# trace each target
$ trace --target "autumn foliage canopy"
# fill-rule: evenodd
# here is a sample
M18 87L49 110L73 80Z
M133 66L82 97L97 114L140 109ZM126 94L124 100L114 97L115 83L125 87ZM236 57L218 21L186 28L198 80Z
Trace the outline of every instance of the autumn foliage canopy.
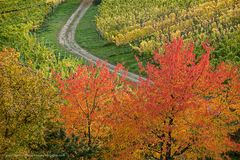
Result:
M60 100L58 96L57 91L51 84L49 80L45 79L41 73L35 71L23 64L19 60L20 54L13 49L5 49L0 52L0 155L1 159L8 159L10 158L3 158L7 155L20 155L25 154L21 157L25 159L24 155L31 154L33 150L37 150L40 146L44 144L44 132L46 131L47 125L57 117L57 110L60 105ZM11 159L20 159L18 158L12 158Z
M109 115L112 111L110 106L113 105L114 99L124 78L125 77L119 78L118 73L122 68L120 65L116 67L115 71L110 72L106 65L98 63L96 66L92 65L88 66L82 66L78 67L77 71L68 78L63 80L60 75L57 78L62 95L67 102L66 106L62 106L61 110L62 118L61 120L65 123L65 127L68 134L73 134L80 135L81 138L85 140L88 146L101 145L101 140L108 135L109 128L104 125L106 122Z
M211 49L205 43L203 46L206 52L199 58L193 52L195 47L191 44L186 44L180 39L166 46L164 54L154 53L154 65L149 63L144 68L140 63L140 68L147 73L147 81L142 80L136 91L136 104L135 109L145 114L140 114L139 121L142 121L143 127L139 130L139 134L143 134L144 139L143 144L148 144L147 149L150 157L169 159L178 158L185 158L190 159L208 157L220 158L221 154L229 150L233 150L240 147L230 140L229 133L236 131L238 129L239 117L240 93L239 76L237 68L231 66L223 63L214 68L210 64L210 53Z
M66 80L58 79L62 93L68 103L61 108L63 120L69 133L73 132L87 136L89 146L96 138L100 141L99 137L108 137L106 142L101 143L110 148L107 156L116 159L144 159L148 158L167 159L193 159L210 157L219 159L226 156L227 151L239 151L240 146L231 139L231 135L239 129L240 84L240 80L238 68L228 64L222 63L214 67L210 63L210 58L211 48L206 44L202 44L206 52L197 57L195 53L193 44L184 44L183 40L179 39L165 46L165 50L163 54L155 53L153 59L154 63L149 63L144 66L139 62L140 70L146 73L147 77L136 84L128 83L124 79L120 80L117 75L118 70L112 73L103 65L79 67L76 73Z

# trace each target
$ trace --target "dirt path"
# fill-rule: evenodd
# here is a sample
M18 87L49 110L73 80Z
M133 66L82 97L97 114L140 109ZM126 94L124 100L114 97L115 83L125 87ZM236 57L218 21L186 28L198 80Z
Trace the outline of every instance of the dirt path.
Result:
M96 62L101 61L105 61L103 60L98 58L85 50L80 46L79 46L75 40L75 33L77 26L81 19L84 15L88 9L91 5L92 0L83 0L83 1L78 8L71 16L61 30L58 36L58 39L59 43L69 51L81 57L88 62L96 64ZM127 79L131 80L129 81L138 82L139 80L139 76L133 73L129 72L128 71ZM112 72L116 66L109 63L107 63L107 65ZM120 76L123 73L119 73Z

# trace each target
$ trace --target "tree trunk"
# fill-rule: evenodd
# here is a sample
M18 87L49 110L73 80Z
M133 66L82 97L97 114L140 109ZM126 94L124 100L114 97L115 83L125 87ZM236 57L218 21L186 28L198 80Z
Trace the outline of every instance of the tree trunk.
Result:
M172 140L172 134L171 136L172 131L170 131L172 130L168 131L167 137L168 136L166 147L167 147L166 150L166 156L165 160L172 160L173 159L171 154ZM169 119L169 126L171 127L173 124L173 119L171 116Z
M87 125L87 129L88 133L87 132L88 140L88 146L90 147L92 142L91 139L91 123L90 116L88 116L87 121L88 121Z
M171 135L171 131L168 132L168 139L167 146L166 150L167 148L166 153L166 160L172 160L171 153L171 147L172 143L171 145L171 138L172 140Z

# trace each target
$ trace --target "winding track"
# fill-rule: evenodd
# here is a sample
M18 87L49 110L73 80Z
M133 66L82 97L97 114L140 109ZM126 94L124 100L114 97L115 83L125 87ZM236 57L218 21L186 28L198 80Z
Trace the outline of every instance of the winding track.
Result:
M75 54L80 57L81 57L88 62L96 64L96 62L103 62L105 61L93 55L87 51L85 50L80 46L79 46L75 40L75 34L77 26L84 15L88 9L92 4L92 0L83 0L83 1L77 9L71 16L63 27L59 33L58 38L59 43L65 48L69 51ZM140 76L130 72L129 71L126 78L133 82L139 82L139 80ZM109 67L110 71L113 71L116 66L109 63L107 63L105 64ZM120 77L123 73L124 72L119 72Z

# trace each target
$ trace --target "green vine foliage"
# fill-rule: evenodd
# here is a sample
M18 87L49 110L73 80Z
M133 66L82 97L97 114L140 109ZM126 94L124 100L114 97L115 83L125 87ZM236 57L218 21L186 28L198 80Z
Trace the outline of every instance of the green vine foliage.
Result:
M96 24L99 31L108 41L113 42L117 45L129 44L142 55L151 55L153 51L159 49L165 44L177 38L182 37L187 41L198 42L207 41L215 50L213 53L213 63L218 63L223 60L236 63L240 63L239 49L240 41L240 1L234 0L194 0L164 0L160 1L156 0L139 0L129 1L121 0L117 1L109 0L103 0L99 8L99 14L96 19Z
M57 52L54 53L54 51L48 48L42 43L37 40L33 33L37 30L44 20L48 15L56 4L52 1L48 2L48 4L46 0L33 0L29 1L21 0L13 0L9 1L5 0L0 2L0 49L9 48L14 48L21 53L20 59L24 63L39 71L44 73L47 77L51 76L51 70L62 72L67 76L71 72L74 70L77 65L83 63L72 56L62 56L61 53Z

